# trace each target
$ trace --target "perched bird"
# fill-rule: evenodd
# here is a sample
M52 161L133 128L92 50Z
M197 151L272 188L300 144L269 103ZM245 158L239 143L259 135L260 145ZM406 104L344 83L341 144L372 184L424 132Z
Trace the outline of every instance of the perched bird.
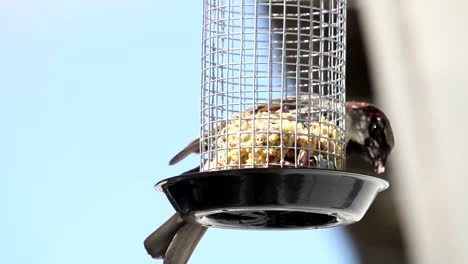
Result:
M394 145L394 137L390 122L382 111L375 105L364 102L358 102L352 101L345 104L346 110L346 132L347 152L361 155L365 154L366 158L372 165L377 173L382 173L385 169L385 163ZM245 111L255 111L255 113L263 111L277 111L281 106L283 111L305 113L310 112L308 101L311 99L307 96L304 96L299 100L294 97L289 97L282 100L281 105L278 99L273 100L271 104L263 104L254 109L250 109ZM200 137L191 142L171 159L169 164L173 165L180 161L192 153L196 154L200 154ZM308 102L299 103L296 101L306 101ZM325 102L330 103L330 101Z
M347 153L365 156L378 174L384 172L387 159L394 146L394 141L393 132L389 121L383 112L374 105L363 102L346 102L346 131ZM163 258L165 264L183 264L187 263L193 251L203 235L206 232L207 228L200 225L184 221L183 216L176 213L145 240L144 245L149 255L155 258ZM274 111L279 110L283 111L305 113L311 110L309 106L307 109L301 107L295 97L289 97L280 101L275 99L269 104L263 104L254 109L247 110L256 112L263 111ZM200 139L195 139L172 159L169 164L173 165L192 153L199 153L200 149ZM198 167L182 174L191 173L200 171ZM310 97L299 99L310 100Z

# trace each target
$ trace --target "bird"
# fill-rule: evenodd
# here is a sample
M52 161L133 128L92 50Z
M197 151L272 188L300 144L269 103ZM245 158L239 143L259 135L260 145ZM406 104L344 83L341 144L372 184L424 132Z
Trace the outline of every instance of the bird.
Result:
M346 140L347 144L346 149L347 153L362 155L371 165L378 174L385 172L385 165L395 143L392 127L384 112L375 105L367 102L350 101L345 103L346 115ZM151 257L164 260L164 264L186 264L198 243L208 228L198 224L185 221L182 215L177 212L149 236L145 239L144 244L146 251ZM262 104L257 107L246 110L255 113L262 111L279 111L297 112L298 114L310 112L310 106L304 107L298 101L310 100L310 96L304 97L295 97L291 96L284 99L280 99L272 100L270 104ZM192 153L196 154L200 152L200 139L198 138L191 142L171 159L169 164L173 165L180 161ZM195 173L201 171L199 166L181 174Z
M385 163L394 145L394 137L392 128L390 123L384 112L375 105L368 102L350 101L345 103L346 113L346 132L347 152L363 154L366 153L365 158L374 166L376 173L383 173L385 169ZM278 99L272 100L271 104L262 104L255 108L248 109L245 112L251 111L255 113L267 111L276 111L280 110L284 112L294 113L296 112L304 114L311 112L310 105L319 104L318 97L312 98L313 102L309 103L311 99L308 95L299 97L291 96L284 99ZM195 154L200 154L200 138L197 138L192 141L169 161L169 165L174 165L192 153ZM330 106L332 100L322 100L322 107L324 103ZM296 106L300 106L298 110Z

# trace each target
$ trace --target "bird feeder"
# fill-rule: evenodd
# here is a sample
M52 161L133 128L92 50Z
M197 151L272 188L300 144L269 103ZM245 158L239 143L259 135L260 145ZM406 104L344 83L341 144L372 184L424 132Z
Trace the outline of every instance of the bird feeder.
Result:
M353 223L361 219L378 193L388 187L388 182L377 178L345 171L346 146L345 109L346 0L203 0L201 95L200 172L169 178L157 184L158 190L165 192L175 209L186 219L206 226L248 229L322 228Z

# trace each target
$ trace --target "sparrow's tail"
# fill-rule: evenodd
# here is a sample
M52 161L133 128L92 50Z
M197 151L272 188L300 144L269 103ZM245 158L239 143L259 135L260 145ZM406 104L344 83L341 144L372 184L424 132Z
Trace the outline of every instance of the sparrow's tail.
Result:
M190 143L182 150L178 153L170 160L169 165L173 165L180 161L192 153L199 153L200 149L200 140L201 139L197 138Z
M176 213L148 237L144 240L144 245L149 255L154 258L163 258L165 264L183 264L187 263L196 246L207 229L207 228L200 225L188 223L183 220L178 213Z
M185 222L178 213L176 213L149 236L145 239L144 244L145 248L150 256L154 258L164 258L167 250L178 230L185 224Z
M204 234L207 230L207 227L195 224L185 223L179 230L174 237L167 250L164 259L164 264L186 264L188 261L198 243Z

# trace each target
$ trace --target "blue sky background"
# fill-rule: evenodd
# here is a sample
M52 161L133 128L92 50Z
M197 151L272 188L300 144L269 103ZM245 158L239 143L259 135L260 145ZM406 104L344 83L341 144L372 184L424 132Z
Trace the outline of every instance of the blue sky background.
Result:
M155 191L152 186L161 179L174 176L197 165L196 155L173 167L168 167L168 159L199 133L199 103L202 1L114 0L15 0L0 0L0 176L1 182L0 263L70 264L97 263L163 263L151 259L143 248L143 240L175 211L163 195ZM356 264L352 250L341 229L298 231L242 231L210 229L195 252L190 263L285 263L309 263Z

